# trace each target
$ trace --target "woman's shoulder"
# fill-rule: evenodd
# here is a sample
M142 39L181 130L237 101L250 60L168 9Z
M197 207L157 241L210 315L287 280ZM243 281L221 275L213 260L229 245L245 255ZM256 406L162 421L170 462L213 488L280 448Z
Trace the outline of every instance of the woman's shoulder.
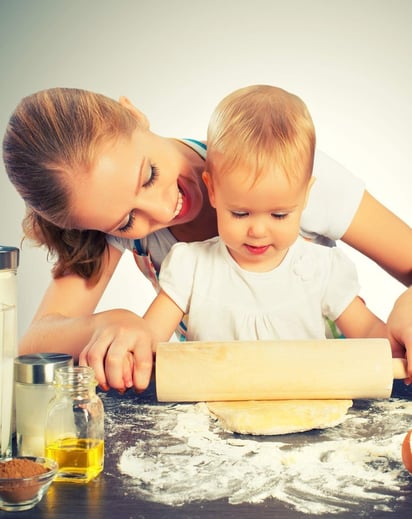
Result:
M301 229L303 236L313 239L320 237L325 237L331 240L336 240L341 238L348 228L354 217L359 207L365 190L364 183L343 166L321 151L316 150L313 172L314 182L310 191L306 208L302 214Z

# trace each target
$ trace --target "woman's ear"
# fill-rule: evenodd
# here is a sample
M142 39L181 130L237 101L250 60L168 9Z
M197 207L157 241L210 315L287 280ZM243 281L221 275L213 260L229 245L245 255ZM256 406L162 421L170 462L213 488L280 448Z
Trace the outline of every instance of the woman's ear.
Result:
M215 208L215 197L213 181L211 174L207 171L202 172L202 178L207 188L208 192L209 199L211 206Z
M124 96L119 97L119 103L125 108L130 111L131 114L136 118L139 123L140 127L146 130L150 130L150 125L148 120L145 114L144 114L134 106L130 100Z

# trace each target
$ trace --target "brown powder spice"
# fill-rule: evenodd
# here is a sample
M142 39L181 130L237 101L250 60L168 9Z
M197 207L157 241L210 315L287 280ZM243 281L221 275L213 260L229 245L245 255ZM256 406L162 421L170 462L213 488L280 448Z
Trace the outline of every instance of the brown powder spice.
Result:
M16 458L4 462L0 462L0 478L7 479L14 479L31 477L40 474L47 472L46 468L40 464L34 461L27 459L20 459Z
M29 501L34 499L44 482L28 479L24 479L42 474L47 472L47 468L33 460L20 458L14 458L0 463L0 494L3 499L9 503L20 503L23 501Z

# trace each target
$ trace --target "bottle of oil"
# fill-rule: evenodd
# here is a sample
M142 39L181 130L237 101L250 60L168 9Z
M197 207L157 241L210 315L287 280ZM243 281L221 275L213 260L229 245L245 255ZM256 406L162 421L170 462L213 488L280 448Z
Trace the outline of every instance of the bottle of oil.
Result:
M45 435L45 456L58 462L59 470L55 480L76 483L87 483L94 478L103 470L104 460L104 409L101 399L96 393L96 382L93 370L88 367L75 366L56 369L54 381L55 389L55 395L49 404L47 413Z

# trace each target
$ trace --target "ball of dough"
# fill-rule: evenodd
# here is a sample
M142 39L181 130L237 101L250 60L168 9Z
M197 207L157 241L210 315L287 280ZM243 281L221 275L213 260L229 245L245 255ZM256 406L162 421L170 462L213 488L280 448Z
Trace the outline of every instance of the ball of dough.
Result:
M338 425L344 421L347 411L352 405L352 400L343 400L292 400L211 402L207 403L209 411L214 415L225 430L242 434L265 435L274 435L301 432L313 429L321 429Z

